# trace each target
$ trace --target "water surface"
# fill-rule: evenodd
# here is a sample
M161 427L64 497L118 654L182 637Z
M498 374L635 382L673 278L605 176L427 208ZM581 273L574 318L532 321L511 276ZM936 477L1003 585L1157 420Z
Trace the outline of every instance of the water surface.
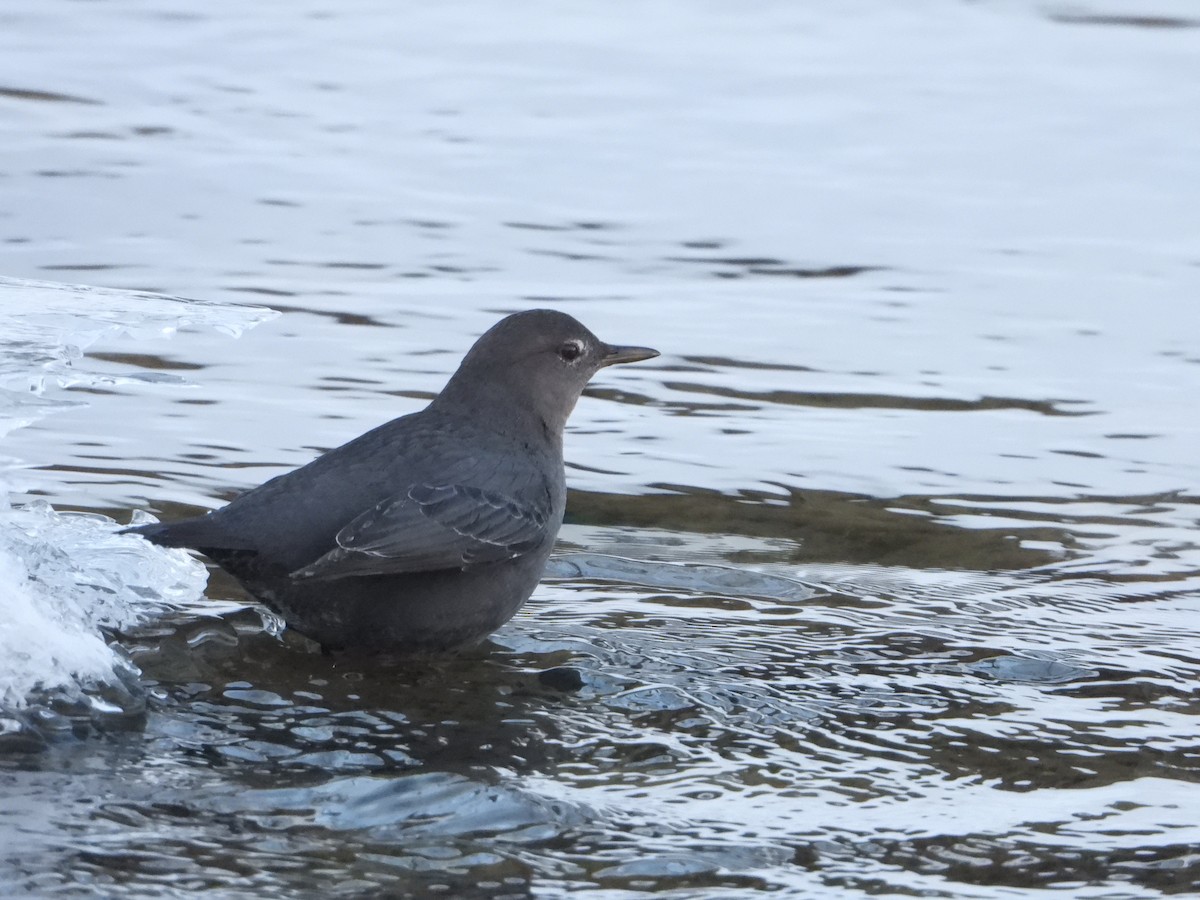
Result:
M461 657L416 661L325 657L259 611L218 571L198 599L187 563L112 589L114 616L82 621L36 696L6 712L0 768L0 863L11 894L155 896L208 888L223 896L562 896L862 895L1148 897L1198 890L1197 605L1200 601L1200 360L1194 299L1200 286L1200 24L1188 4L878 3L717 5L666 0L625 12L589 1L510 8L472 1L402 12L386 3L290 4L288 9L51 1L0 15L0 274L159 292L239 307L200 321L171 306L172 341L156 340L164 309L103 295L56 321L0 306L0 327L48 353L5 352L6 430L3 455L25 464L4 474L23 535L0 577L22 591L34 561L47 573L82 572L79 544L44 561L64 528L112 541L106 519L59 519L35 502L125 520L138 507L165 517L197 512L427 400L474 338L506 311L550 304L576 315L606 340L658 346L660 360L599 376L575 412L566 443L572 493L558 557L531 604L487 645ZM71 675L104 627L129 660L108 683ZM243 334L247 303L283 313Z

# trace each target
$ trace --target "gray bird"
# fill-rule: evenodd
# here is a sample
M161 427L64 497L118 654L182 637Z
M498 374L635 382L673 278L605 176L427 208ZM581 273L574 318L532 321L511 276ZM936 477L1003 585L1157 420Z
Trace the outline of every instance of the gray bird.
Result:
M215 561L294 628L330 649L436 651L477 642L509 620L537 586L563 518L566 494L562 445L565 422L590 378L602 367L654 358L659 352L648 348L609 346L569 315L551 310L532 310L507 316L478 339L439 395L423 410L388 422L294 470L241 495L222 508L200 517L127 529L161 546L194 548Z

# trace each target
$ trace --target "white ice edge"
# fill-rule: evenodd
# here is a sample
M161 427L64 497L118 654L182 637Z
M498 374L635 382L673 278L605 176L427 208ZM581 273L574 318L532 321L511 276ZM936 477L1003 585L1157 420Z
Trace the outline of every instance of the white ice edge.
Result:
M23 466L22 461L0 455L0 634L0 711L21 709L35 690L76 693L114 678L116 669L126 665L106 641L105 632L127 628L163 612L194 603L202 597L207 578L205 567L182 551L161 549L134 537L118 535L116 523L104 516L56 512L46 501L26 502L10 495L12 484L5 474ZM139 341L169 337L182 328L212 329L234 337L279 314L263 307L210 303L160 295L0 277L0 436L81 401L45 395L68 386L112 383L121 376L90 372L79 364L87 348L102 339L123 335ZM130 372L129 382L146 381L144 373Z

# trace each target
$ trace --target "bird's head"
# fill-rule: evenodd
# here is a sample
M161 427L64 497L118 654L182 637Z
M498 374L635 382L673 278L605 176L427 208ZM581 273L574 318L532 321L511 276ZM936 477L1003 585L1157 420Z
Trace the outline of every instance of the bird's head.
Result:
M476 341L435 403L461 403L477 415L491 409L494 415L534 416L558 436L589 380L602 367L658 357L658 351L646 347L608 345L570 315L553 310L537 309L513 314L501 320Z

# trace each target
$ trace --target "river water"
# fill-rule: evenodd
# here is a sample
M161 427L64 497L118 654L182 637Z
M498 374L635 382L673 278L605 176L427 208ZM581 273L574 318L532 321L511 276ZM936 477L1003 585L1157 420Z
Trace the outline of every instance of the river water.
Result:
M881 896L1142 898L1200 891L1200 314L1200 15L1182 1L791 3L452 3L403 8L386 2L256 4L43 1L0 13L0 452L9 505L0 522L0 882L5 896L511 896ZM601 373L575 412L567 438L569 509L556 559L531 603L487 645L456 657L412 661L323 655L253 605L222 573L112 532L138 509L166 518L198 512L422 403L438 390L472 340L505 312L539 305L570 311L607 341L659 347L660 360ZM101 285L96 293L31 282Z

